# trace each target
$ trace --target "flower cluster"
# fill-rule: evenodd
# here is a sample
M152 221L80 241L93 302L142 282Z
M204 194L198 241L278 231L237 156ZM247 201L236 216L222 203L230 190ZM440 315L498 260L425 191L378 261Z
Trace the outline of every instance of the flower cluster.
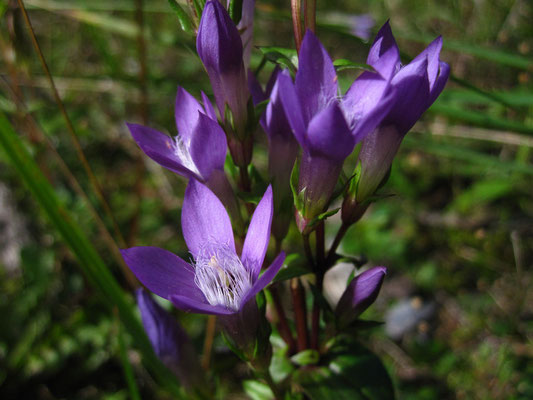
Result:
M132 136L144 153L162 166L189 180L184 197L181 217L182 233L191 255L190 263L165 250L154 247L138 247L122 250L124 260L142 284L183 311L217 315L227 337L251 365L265 369L270 356L264 309L258 307L255 296L272 282L286 258L281 246L290 228L292 217L307 246L310 234L323 224L333 201L343 196L342 217L344 230L360 218L385 180L393 159L404 136L443 90L449 74L449 66L439 59L443 39L438 38L406 66L401 64L398 49L388 22L380 30L369 52L367 63L371 68L361 73L344 94L340 92L337 74L332 59L315 34L309 29L304 35L298 55L298 67L294 76L277 66L264 90L253 75L245 69L249 63L254 1L244 2L241 19L237 27L220 1L207 1L198 25L196 45L211 84L217 111L203 92L201 104L183 88L178 88L175 106L177 136L172 137L145 126L128 124ZM376 299L386 273L385 267L374 267L357 276L349 283L335 308L332 329L341 331L352 324ZM163 360L183 376L182 364L168 359L181 357L185 334L169 322L169 318L145 292L139 292L138 299L143 320L154 347ZM319 248L323 235L316 233L317 257L307 250L308 272L315 275L315 317L320 315L320 293L325 272L335 263L337 241L326 256ZM258 122L268 138L268 179L249 176L254 138L259 131ZM360 143L356 170L349 180L341 179L345 161ZM224 169L228 147L234 169L239 171L237 183L240 193L238 197ZM278 245L270 266L261 273L272 233ZM297 318L305 314L305 305L294 301L294 313ZM315 340L319 335L320 323L313 321ZM288 343L291 347L291 328L284 327ZM298 336L307 329L304 318L298 329ZM244 209L249 217L248 229L245 225ZM285 318L283 310L277 309L279 318Z

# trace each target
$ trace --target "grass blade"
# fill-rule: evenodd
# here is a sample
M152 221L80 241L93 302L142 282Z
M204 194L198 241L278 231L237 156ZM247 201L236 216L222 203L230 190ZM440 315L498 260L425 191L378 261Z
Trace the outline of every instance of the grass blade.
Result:
M157 377L160 383L175 395L181 397L181 392L177 381L170 371L163 366L154 353L141 325L123 291L91 243L80 228L74 223L70 213L60 202L53 189L5 116L0 113L0 148L4 149L5 157L20 176L22 180L31 192L47 216L51 224L55 227L78 260L80 267L92 285L97 288L110 307L116 308L123 324L132 337L136 346L141 352L146 365L151 372Z

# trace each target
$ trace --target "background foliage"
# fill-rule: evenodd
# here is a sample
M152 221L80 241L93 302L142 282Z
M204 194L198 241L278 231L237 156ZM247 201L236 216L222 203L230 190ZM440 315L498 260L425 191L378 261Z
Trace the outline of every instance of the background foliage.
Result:
M386 325L368 332L372 350L382 357L395 382L399 398L525 399L533 397L533 317L532 272L533 241L532 158L533 136L533 48L532 5L527 0L433 1L388 0L368 2L318 1L319 36L334 57L364 63L368 44L348 34L349 14L370 13L376 21L375 31L389 17L406 61L439 33L445 38L442 59L451 64L453 77L440 98L404 140L386 189L392 196L374 204L363 220L349 231L342 252L367 256L370 265L388 265L389 272L377 304L365 315L367 319L386 320ZM1 4L0 111L7 116L0 123L0 208L0 394L0 398L61 398L94 399L152 398L176 394L176 384L152 355L136 318L128 283L114 254L116 249L95 219L89 204L94 205L114 238L113 225L85 171L37 57L16 1L4 0ZM26 0L26 4L39 43L84 152L121 233L128 244L161 246L188 258L179 228L180 201L185 181L140 155L123 122L149 121L149 125L174 134L173 101L178 83L194 94L211 89L195 52L194 38L180 30L176 16L165 0L145 2L129 0L103 1ZM257 1L255 34L257 46L293 46L288 1ZM219 398L238 397L241 379L250 378L217 337L212 367L220 375ZM176 312L201 351L206 318ZM346 69L340 74L341 86L350 83L358 70ZM266 166L266 153L257 151L253 158L260 167ZM63 165L67 165L80 188L75 189ZM260 64L261 51L253 51L252 66ZM260 397L260 390L249 381L248 392ZM296 234L290 247L300 250ZM141 365L140 352L150 361Z

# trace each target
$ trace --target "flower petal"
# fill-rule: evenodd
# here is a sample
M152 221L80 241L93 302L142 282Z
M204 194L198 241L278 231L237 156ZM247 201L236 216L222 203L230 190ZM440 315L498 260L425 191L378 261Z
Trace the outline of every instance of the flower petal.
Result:
M227 150L227 145L226 136L223 130L218 123L207 116L203 114L199 113L198 123L193 134L190 147L191 158L198 169L202 177L207 181L214 169L223 169Z
M432 89L438 76L440 67L439 62L439 58L443 43L443 38L440 36L435 39L418 55L413 60L413 62L421 61L427 57L428 61L428 77L430 85Z
M326 107L331 101L335 99L338 93L338 89L337 76L333 64L329 55L316 36L308 29L302 42L299 54L299 68L296 74L295 81L295 86L301 103L303 107L303 112L305 120L309 123L313 116Z
M268 246L270 236L273 213L273 201L272 188L270 184L255 210L251 219L244 243L241 258L243 264L252 275L252 281L256 280L261 269Z
M343 323L348 323L354 320L370 306L376 299L378 295L387 271L386 267L374 267L362 273L354 278L350 283L341 297L337 305L335 312Z
M153 160L162 166L178 174L190 179L191 178L202 179L197 174L185 166L186 162L182 161L175 153L175 144L172 138L154 129L140 125L126 123L127 126L132 136L144 153Z
M202 91L201 92L202 100L205 112L207 116L215 121L217 121L217 116L214 108L210 100L206 94Z
M255 75L252 70L248 70L248 88L251 94L252 100L255 106L268 98L268 97L263 90Z
M213 69L220 73L226 73L232 70L238 70L242 68L243 62L243 51L242 42L238 30L226 10L219 1L206 1L199 25L197 39L197 47L198 53L207 70Z
M285 258L285 253L282 251L260 277L255 282L241 302L241 309L249 301L258 293L263 289L273 280L280 269L283 265Z
M366 135L372 132L387 114L392 106L395 99L393 95L394 91L389 82L376 73L366 71L355 80L344 97L342 104L344 110L351 127L356 143L363 139Z
M179 257L168 251L157 247L135 247L127 249L120 250L125 262L142 284L155 294L166 299L173 295L179 295L199 301L204 297L194 282L194 268Z
M310 154L321 155L329 159L341 162L351 153L355 145L354 137L353 136L338 103L334 102L312 119L309 125L307 134L308 144Z
M396 95L397 100L382 124L384 125L391 124L395 126L400 134L405 135L416 122L429 106L430 90L427 70L428 60L425 58L409 64L401 69L393 78L391 82L396 90Z
M184 238L191 253L196 257L201 249L208 243L214 243L225 244L235 251L234 238L230 219L224 207L220 201L212 191L202 184L195 180L191 179L186 189L182 209L182 229Z
M243 62L243 48L239 32L226 10L219 1L206 1L199 25L197 40L197 51L208 73L215 99L221 118L225 119L226 105L232 112L237 129L242 129L246 119L246 107L249 96L246 79L246 73Z
M288 120L280 97L279 86L276 81L270 91L270 101L266 108L265 112L261 121L263 127L268 136L270 142L272 141L274 136L279 136L285 141L294 141L294 137L291 126Z
M175 365L179 364L179 356L180 348L187 339L186 334L176 320L154 300L150 294L142 288L138 288L135 293L144 329L149 339L156 354L160 359L164 359Z
M433 103L443 90L446 84L450 74L450 67L447 63L440 61L440 65L438 78L436 80L434 85L431 90L429 102L429 105L433 104Z
M219 315L224 315L233 314L234 311L229 310L222 306L214 306L208 303L205 299L204 302L195 300L185 296L175 295L171 296L169 300L178 308L186 312L190 312L206 314Z
M285 113L294 135L301 147L307 149L306 130L307 125L303 118L302 108L295 87L288 71L285 70L278 74L278 79L272 91L271 96L275 96L278 91Z
M389 79L400 67L400 57L399 50L390 27L389 21L387 21L381 28L376 37L367 57L367 63L375 68L385 79Z
M191 139L198 122L199 112L204 113L204 109L194 97L182 87L178 87L175 103L175 120L178 132L181 138L185 143L189 143Z

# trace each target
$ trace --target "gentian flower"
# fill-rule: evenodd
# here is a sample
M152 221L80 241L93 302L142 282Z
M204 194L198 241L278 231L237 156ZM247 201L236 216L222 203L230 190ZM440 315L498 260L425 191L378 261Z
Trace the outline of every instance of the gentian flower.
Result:
M188 312L192 312L217 315L226 332L247 354L251 354L260 324L260 317L254 296L269 284L283 264L285 254L281 253L263 274L259 276L268 246L273 211L272 200L272 188L268 188L253 214L240 256L236 252L232 227L227 213L219 199L205 186L192 179L187 186L184 198L182 212L182 229L185 241L193 258L190 264L168 251L155 247L138 247L122 250L122 254L126 263L136 276L149 290L173 303L176 307Z
M385 267L374 267L364 272L352 279L340 299L336 307L335 313L340 326L346 326L358 318L377 298L387 271Z
M145 330L155 352L158 357L179 379L182 384L188 389L199 386L202 380L202 373L198 359L188 335L175 319L155 301L149 293L140 287L136 292L136 298L142 321Z
M388 172L402 140L405 135L442 92L450 73L449 65L439 59L440 52L442 48L442 37L436 38L429 46L407 65L402 66L400 62L399 51L388 21L380 30L369 53L367 63L372 66L384 76L391 79L391 85L397 92L396 101L376 130L363 140L359 156L360 172L355 199L359 204L372 196Z
M356 144L376 127L392 105L393 95L388 80L378 73L365 71L355 80L343 98L339 99L337 78L332 61L323 46L311 31L306 32L299 54L299 67L293 84L287 72L280 74L278 81L280 95L287 118L294 134L302 149L302 154L299 173L298 191L302 199L302 205L296 214L298 228L303 232L311 220L323 212L329 201L341 171L344 160L353 150Z
M232 124L233 132L240 141L244 140L247 135L246 129L247 117L247 104L250 96L247 87L246 72L243 61L243 45L237 28L222 4L216 0L206 1L200 22L197 38L197 51L207 71L220 115L225 122ZM241 160L232 152L237 165L247 160ZM231 111L232 121L227 120L228 115L227 108ZM229 136L230 142L230 150L232 150L233 138Z
M132 136L144 153L163 167L189 179L195 179L206 184L221 200L228 208L235 222L239 225L239 230L243 229L239 206L224 170L224 165L227 149L227 142L223 129L218 125L215 112L207 96L202 92L203 108L198 101L183 88L178 87L175 105L175 119L178 135L172 138L165 134L151 128L136 124L127 124Z
M288 231L293 210L293 200L290 185L290 177L298 152L299 147L286 116L280 97L278 79L281 70L277 67L273 72L264 92L250 71L248 76L250 89L254 103L257 104L269 98L271 98L261 118L260 123L267 135L269 147L268 152L269 157L268 164L269 176L272 183L274 196L274 214L272 232L275 238L279 241L283 240Z

